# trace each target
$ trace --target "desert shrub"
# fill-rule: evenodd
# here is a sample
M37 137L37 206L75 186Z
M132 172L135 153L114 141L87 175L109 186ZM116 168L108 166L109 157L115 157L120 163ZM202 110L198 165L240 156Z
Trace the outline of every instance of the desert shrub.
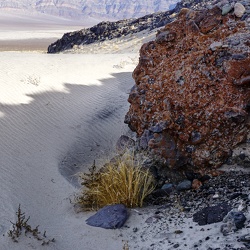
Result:
M12 226L12 229L8 231L8 235L14 242L18 242L19 237L21 236L23 231L24 231L25 236L27 236L30 238L32 236L39 241L41 241L41 244L42 246L47 245L52 242L55 242L55 239L47 239L46 232L45 230L43 234L38 230L39 226L32 228L28 223L28 222L30 218L29 216L26 220L25 213L21 212L21 207L20 203L18 209L16 213L17 217L17 219L15 223L11 222Z
M134 154L130 153L126 153L115 162L106 164L100 171L96 171L95 163L89 170L89 173L82 173L80 176L81 183L83 187L81 193L77 196L76 201L86 209L97 209L106 205L117 204L123 204L128 207L142 207L145 197L151 193L154 189L154 178L149 171L141 167L140 163L134 159Z

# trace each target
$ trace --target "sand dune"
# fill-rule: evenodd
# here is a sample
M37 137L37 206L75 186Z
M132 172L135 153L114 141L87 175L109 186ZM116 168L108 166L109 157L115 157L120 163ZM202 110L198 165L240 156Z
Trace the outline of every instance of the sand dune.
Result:
M26 50L35 51L33 50L46 51L48 46L48 45L60 38L61 38L64 33L82 29L93 25L98 23L100 21L98 19L90 18L82 20L75 20L67 19L60 17L53 16L40 13L27 12L19 10L12 11L8 10L4 10L0 9L0 51L28 51Z
M0 162L1 174L0 181L1 215L0 219L1 243L1 249L40 249L40 243L24 238L17 244L13 244L7 236L2 237L11 227L10 220L14 221L15 211L20 203L26 214L32 216L30 221L33 226L40 224L41 229L47 230L47 235L57 239L57 244L51 244L48 249L81 249L80 245L84 245L84 249L98 249L100 242L92 239L92 231L86 226L84 221L87 215L76 215L68 199L75 191L76 179L73 175L80 170L86 169L96 158L107 157L107 152L113 149L113 144L123 131L123 117L128 107L127 98L127 92L133 83L131 72L134 66L130 58L136 55L98 55L51 55L35 53L2 52L0 64L1 93L0 100L0 129L1 133L0 154ZM106 249L117 249L118 245L122 246L122 240L112 245L108 239L114 237L114 232L105 230L101 244ZM123 69L115 67L127 59L127 64Z
M11 30L11 31L22 30L36 30L40 29L47 30L54 30L60 27L60 28L71 27L71 28L79 26L89 27L92 26L100 21L99 19L91 18L91 17L79 20L68 19L61 17L49 15L41 13L34 12L21 10L0 9L0 29Z

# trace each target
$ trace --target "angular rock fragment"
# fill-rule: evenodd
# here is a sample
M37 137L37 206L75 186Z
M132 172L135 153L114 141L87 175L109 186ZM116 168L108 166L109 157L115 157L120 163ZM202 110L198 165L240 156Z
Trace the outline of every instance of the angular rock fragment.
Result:
M232 211L231 210L223 220L224 223L229 223L227 222L233 221L233 222L235 225L237 229L242 229L244 226L244 222L245 224L246 219L245 215L241 212L237 211L238 212Z
M101 209L95 214L86 220L87 224L91 226L104 228L107 229L112 229L121 228L124 224L128 218L128 214L127 210L125 206L121 204L118 204L114 205L110 205L106 206Z
M193 221L198 223L200 225L204 225L216 223L222 221L223 219L231 209L231 208L228 204L224 203L222 203L216 206L206 207L200 211L195 213L193 216Z
M135 141L131 138L125 135L121 135L116 144L116 149L118 153L124 153L127 149L131 148L135 145Z

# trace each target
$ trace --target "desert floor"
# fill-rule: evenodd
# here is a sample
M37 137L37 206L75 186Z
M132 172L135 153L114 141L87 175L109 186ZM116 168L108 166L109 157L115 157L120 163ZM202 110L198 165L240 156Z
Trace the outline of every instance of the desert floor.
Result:
M79 24L68 27L55 25L55 27L43 25L39 31L25 19L19 19L26 24L19 26L9 16L6 22L1 22L0 31L0 128L1 137L0 146L0 240L1 250L51 249L64 250L74 249L95 250L99 249L122 250L126 241L131 249L193 249L197 242L199 249L208 249L209 246L218 247L225 245L225 238L216 239L220 231L220 225L199 227L194 224L191 218L184 218L169 224L167 219L154 220L156 208L131 209L129 218L124 227L116 230L108 230L87 226L85 221L93 212L78 212L70 202L79 191L79 186L76 174L80 171L86 171L95 158L100 165L112 156L116 142L120 135L130 133L123 121L129 106L127 100L129 91L133 84L132 72L136 65L141 44L154 36L154 33L140 35L75 49L67 53L54 55L46 54L46 49L50 42L62 36L63 32L80 28ZM39 230L46 233L48 239L55 238L55 242L42 246L40 241L22 234L18 243L14 243L6 234L12 227L10 221L15 222L19 203L26 217L30 216L29 224L33 227L39 226ZM209 236L210 240L200 244L199 240ZM176 230L182 230L183 234L176 234ZM228 236L228 242L235 241ZM8 28L12 24L13 30ZM165 218L172 218L171 214Z

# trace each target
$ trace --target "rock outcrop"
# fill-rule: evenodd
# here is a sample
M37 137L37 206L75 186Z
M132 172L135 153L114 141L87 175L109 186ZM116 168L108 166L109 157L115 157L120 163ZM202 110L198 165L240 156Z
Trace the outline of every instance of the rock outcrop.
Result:
M176 13L180 8L175 8L174 10L170 11L151 14L137 19L128 19L122 20L115 22L104 21L90 28L84 29L77 31L65 33L62 38L51 44L48 48L48 53L56 53L71 49L76 45L84 45L107 40L111 40L117 38L142 31L143 30L149 29L151 30L165 25L173 20L174 14L171 18L171 14Z
M212 168L220 166L230 155L234 147L245 140L249 131L250 93L250 59L249 4L245 12L240 19L235 15L233 7L226 13L222 13L223 6L216 6L209 10L199 11L183 9L174 22L168 24L157 33L156 40L143 45L141 49L139 63L133 73L136 84L132 89L128 100L131 104L125 120L131 129L137 133L139 147L150 151L162 157L171 169L175 169L188 166L195 169Z
M56 53L71 49L76 45L84 45L107 40L110 40L135 33L145 30L150 30L164 26L168 23L172 22L175 18L177 14L184 7L188 7L193 9L202 8L208 4L212 3L205 0L197 1L199 0L184 0L176 4L175 8L168 11L160 12L151 14L135 19L126 19L114 22L105 21L98 24L90 28L84 29L77 31L65 33L62 38L51 44L48 48L48 53Z

